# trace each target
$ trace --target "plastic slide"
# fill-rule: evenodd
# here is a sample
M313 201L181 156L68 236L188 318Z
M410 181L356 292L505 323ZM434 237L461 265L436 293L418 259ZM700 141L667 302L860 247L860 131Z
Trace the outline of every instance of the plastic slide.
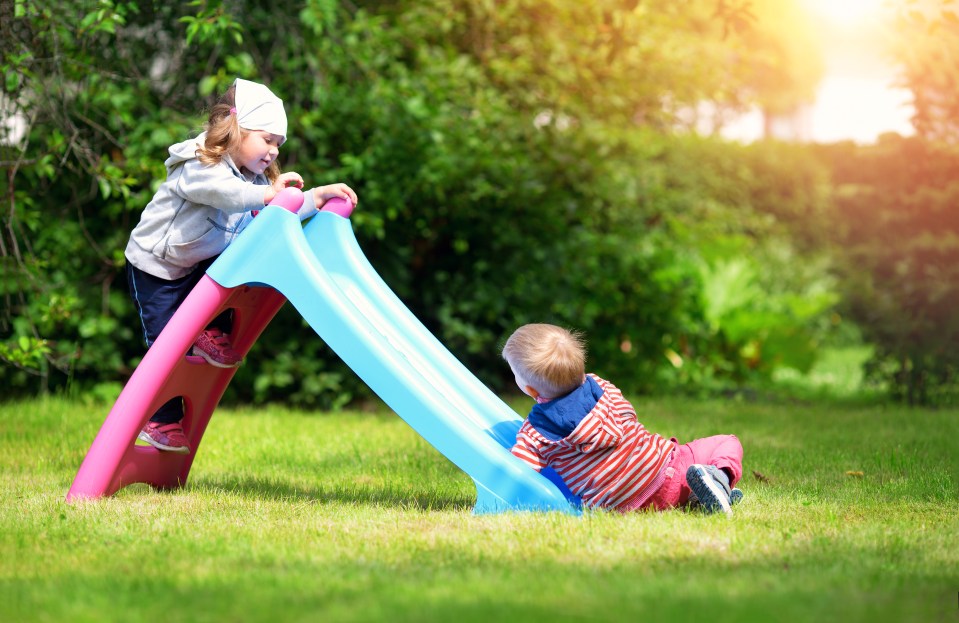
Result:
M518 416L476 379L419 323L376 274L359 249L348 220L332 213L321 212L303 229L295 215L276 209L262 212L254 224L283 232L271 236L272 249L263 248L261 238L245 231L207 272L212 279L227 288L253 282L267 284L283 294L318 334L376 394L425 439L473 479L477 488L476 513L519 509L542 509L571 511L576 508L554 482L536 472L509 453L506 442L507 430L514 434L519 425ZM268 263L259 260L264 254L274 260Z
M439 342L409 310L378 275L361 250L348 222L324 212L312 219L304 229L307 242L320 263L341 290L386 339L386 343L398 347L415 367L423 372L422 378L431 383L435 391L441 391L452 404L446 413L453 417L462 418L494 439L507 450L512 446L522 421L511 408L492 392ZM548 468L543 473L563 494L569 502L578 507L581 502L569 490L555 472ZM401 414L404 419L427 439L414 422ZM442 453L444 448L434 444Z
M266 208L209 269L205 278L223 291L200 315L211 317L231 303L225 292L274 291L291 302L323 340L412 428L473 479L477 489L476 514L512 510L550 510L578 513L578 502L553 473L538 474L508 452L520 422L519 417L466 369L407 309L377 274L359 248L345 211L330 202L332 210L318 213L304 229L295 214L274 206ZM75 485L68 498L108 494L130 482L145 481L157 485L154 479L113 474L93 484ZM257 336L279 307L271 299L249 328ZM139 429L162 398L155 396L134 425L123 426L122 439ZM192 446L197 446L209 413L197 413L200 431L188 430ZM168 478L160 486L174 486L185 482L190 462L185 463L174 482ZM105 432L101 431L77 478L78 482ZM282 199L299 205L298 191L286 190ZM180 352L190 344L181 339L173 351ZM177 395L176 387L165 389L164 396ZM109 463L103 470L125 471ZM142 453L157 454L153 449L136 449ZM164 340L166 330L151 350ZM219 387L213 406L223 391Z

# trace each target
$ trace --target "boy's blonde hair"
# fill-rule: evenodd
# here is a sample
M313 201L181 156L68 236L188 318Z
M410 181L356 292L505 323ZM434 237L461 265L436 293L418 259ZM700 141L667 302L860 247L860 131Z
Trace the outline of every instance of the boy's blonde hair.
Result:
M581 333L548 324L529 324L519 327L507 340L502 351L502 355L512 368L546 398L555 398L566 394L578 387L583 381L585 372L586 344Z
M240 127L235 112L235 85L231 85L212 108L204 128L206 135L204 146L197 150L197 158L206 165L215 165L220 163L224 155L236 153L239 149L244 137L249 131ZM267 168L264 174L272 183L277 179L281 171L275 158Z

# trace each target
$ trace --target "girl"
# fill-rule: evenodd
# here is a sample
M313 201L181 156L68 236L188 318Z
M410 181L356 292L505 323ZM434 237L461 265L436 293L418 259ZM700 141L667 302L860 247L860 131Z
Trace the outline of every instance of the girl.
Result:
M257 212L288 184L303 188L303 178L295 172L281 173L276 159L287 134L287 120L282 101L264 85L238 78L213 107L203 132L196 137L169 147L170 157L165 161L167 177L142 213L138 224L133 230L125 250L129 290L138 311L146 346L152 345L168 321L211 264ZM190 453L181 422L184 413L182 398L176 397L160 407L138 436L141 440L167 452ZM226 368L238 366L241 359L230 343L231 315L224 311L198 337L191 351L213 365ZM356 193L343 183L316 187L304 193L304 203L298 214L303 219L313 215L329 198L338 197L357 203Z

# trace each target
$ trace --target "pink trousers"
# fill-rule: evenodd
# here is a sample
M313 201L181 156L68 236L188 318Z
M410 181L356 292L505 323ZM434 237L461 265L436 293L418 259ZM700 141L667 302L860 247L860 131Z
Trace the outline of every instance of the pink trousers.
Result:
M686 504L691 491L686 480L686 471L691 464L710 464L725 470L732 476L730 486L734 486L742 477L743 448L736 435L718 435L695 440L675 447L672 458L665 469L663 483L641 508L654 508L658 510L665 510Z

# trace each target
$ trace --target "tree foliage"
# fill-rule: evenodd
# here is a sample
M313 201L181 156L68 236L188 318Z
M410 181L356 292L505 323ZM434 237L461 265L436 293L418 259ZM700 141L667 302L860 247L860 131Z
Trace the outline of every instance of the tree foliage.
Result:
M912 93L915 112L912 120L917 133L927 140L959 144L959 100L955 97L959 87L959 20L955 8L949 0L937 0L923 3L907 2L899 5L895 24L896 38L891 53L901 68L900 75L902 85Z
M891 134L874 146L857 146L845 143L822 148L823 157L832 167L836 193L832 232L841 254L845 312L861 327L868 341L876 346L876 354L869 367L870 377L889 383L895 396L912 404L954 402L959 358L959 322L954 311L959 303L959 217L955 208L959 193L959 154L954 147L940 146L917 137L903 138Z
M801 153L767 144L740 148L675 132L679 110L748 91L750 72L731 71L725 49L735 44L741 9L719 15L716 2L510 0L506 2L381 2L362 7L326 0L309 0L283 10L259 0L198 0L188 5L77 0L53 8L34 0L15 0L12 20L3 19L4 112L25 127L3 139L3 311L0 320L0 380L17 392L72 385L110 395L143 355L133 310L124 288L122 250L133 225L161 179L166 146L199 130L203 108L237 76L266 82L285 100L292 135L280 154L285 169L300 171L309 184L347 180L362 197L352 225L373 265L429 328L493 388L509 387L497 347L519 322L548 321L584 329L590 339L592 367L637 390L743 382L781 366L808 367L823 315L835 301L822 269L792 241L787 223L815 213L821 199L818 164ZM232 387L237 399L334 406L364 393L359 381L318 341L301 338L309 330L291 309L284 309L260 340Z

